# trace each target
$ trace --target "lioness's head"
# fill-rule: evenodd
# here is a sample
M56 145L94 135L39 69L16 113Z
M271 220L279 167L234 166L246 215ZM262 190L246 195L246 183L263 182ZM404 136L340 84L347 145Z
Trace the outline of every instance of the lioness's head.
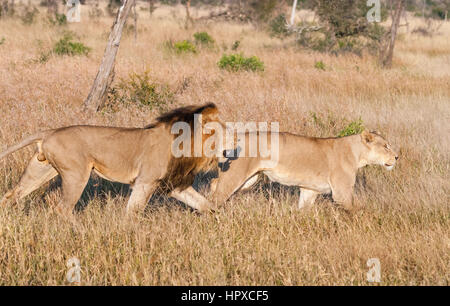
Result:
M363 131L360 135L362 142L367 149L363 157L367 164L376 164L384 166L388 170L392 170L398 158L398 154L392 149L390 144L381 136L375 132Z

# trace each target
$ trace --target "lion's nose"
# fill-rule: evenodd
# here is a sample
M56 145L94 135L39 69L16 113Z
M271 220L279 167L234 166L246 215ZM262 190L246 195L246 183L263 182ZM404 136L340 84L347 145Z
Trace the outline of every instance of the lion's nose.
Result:
M399 156L395 156L395 159L398 160Z

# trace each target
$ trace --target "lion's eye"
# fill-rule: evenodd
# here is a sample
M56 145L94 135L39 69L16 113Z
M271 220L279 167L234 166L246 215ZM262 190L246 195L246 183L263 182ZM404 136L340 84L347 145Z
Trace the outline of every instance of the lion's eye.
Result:
M385 144L384 147L385 149L389 149L389 148L387 144Z

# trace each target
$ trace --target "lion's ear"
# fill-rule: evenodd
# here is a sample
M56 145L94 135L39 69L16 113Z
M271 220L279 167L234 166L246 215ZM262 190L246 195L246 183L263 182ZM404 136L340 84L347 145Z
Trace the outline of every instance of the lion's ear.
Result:
M217 112L211 112L213 113L209 113L205 116L204 117L206 122L212 122L219 121L219 116Z
M361 138L364 143L369 143L373 141L374 139L374 135L368 131L366 130L364 130L361 134Z
M215 104L204 109L202 112L203 117L205 122L218 121L219 117L219 113L217 107L216 108Z

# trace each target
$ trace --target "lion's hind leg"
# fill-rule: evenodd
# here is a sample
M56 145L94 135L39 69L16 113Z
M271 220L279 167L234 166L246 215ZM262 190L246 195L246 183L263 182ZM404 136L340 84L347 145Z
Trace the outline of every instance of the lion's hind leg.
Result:
M31 159L28 165L17 186L12 189L5 194L0 203L2 206L7 204L8 202L20 200L59 174L47 161L38 161L38 153L36 153Z

